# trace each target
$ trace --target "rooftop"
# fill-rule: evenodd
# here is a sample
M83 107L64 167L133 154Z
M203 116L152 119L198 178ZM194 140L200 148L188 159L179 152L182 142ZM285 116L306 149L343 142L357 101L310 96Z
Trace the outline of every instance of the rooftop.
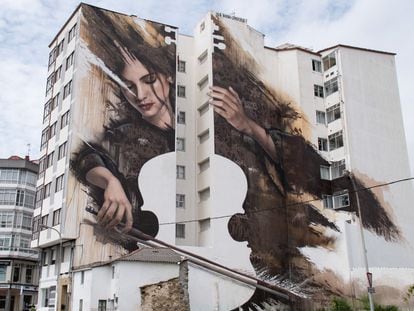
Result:
M145 247L134 251L113 261L133 261L150 262L154 262L175 263L179 262L183 259L179 254L168 248L153 248Z

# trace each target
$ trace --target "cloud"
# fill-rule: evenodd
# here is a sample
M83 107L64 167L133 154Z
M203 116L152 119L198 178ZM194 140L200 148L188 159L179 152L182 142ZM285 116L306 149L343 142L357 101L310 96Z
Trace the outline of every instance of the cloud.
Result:
M1 114L0 131L0 146L2 146L0 157L7 157L13 154L25 155L27 148L27 144L30 143L34 154L38 153L40 138L42 108L42 104L44 96L44 87L40 89L38 81L44 81L45 77L43 66L33 65L25 65L19 62L9 60L0 60L0 84L2 87L2 92L0 92ZM35 79L32 77L40 77Z

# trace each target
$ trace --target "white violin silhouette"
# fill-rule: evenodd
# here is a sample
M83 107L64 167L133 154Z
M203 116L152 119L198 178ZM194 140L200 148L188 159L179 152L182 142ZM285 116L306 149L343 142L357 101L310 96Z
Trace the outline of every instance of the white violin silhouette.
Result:
M182 248L207 258L227 267L255 276L255 272L249 260L250 250L247 246L247 242L238 242L232 239L228 230L229 217L219 217L244 213L242 207L247 191L247 180L241 168L230 160L218 155L212 155L210 159L210 167L212 179L210 185L210 201L209 216L211 217L208 238L208 246L179 246ZM176 193L176 152L170 152L153 158L144 164L139 174L138 182L144 202L142 209L155 213L160 224L156 238L165 242L175 245L176 215L175 197ZM192 310L229 310L239 307L249 300L254 292L255 288L235 281L228 278L203 269L189 269L189 290L190 306Z

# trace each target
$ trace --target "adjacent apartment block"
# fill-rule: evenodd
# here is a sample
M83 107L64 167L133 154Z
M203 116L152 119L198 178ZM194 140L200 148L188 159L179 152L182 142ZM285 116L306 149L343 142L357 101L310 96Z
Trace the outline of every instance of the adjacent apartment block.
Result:
M87 5L81 3L51 42L45 96L40 166L31 246L42 250L41 273L38 310L66 310L72 306L89 305L123 305L120 296L82 297L70 273L84 267L109 262L137 249L135 240L112 229L113 225L131 222L134 228L163 241L176 245L227 267L286 288L296 295L313 293L311 300L315 307L327 305L334 294L354 299L364 295L368 286L361 240L367 245L369 271L374 273L375 301L397 304L413 277L412 224L414 213L409 209L413 194L410 182L397 182L410 174L400 107L394 53L338 44L317 52L290 44L274 47L265 47L263 34L250 27L245 19L211 11L196 25L193 36L180 34L177 27ZM189 290L190 308L210 310L218 306L228 309L278 302L278 298L255 294L259 289L229 282L210 273L189 269ZM388 286L395 288L395 295L386 295ZM365 236L359 236L361 224Z
M38 252L30 247L31 238L32 218L34 207L36 181L37 179L38 164L27 157L23 158L16 156L12 156L7 159L0 159L0 268L0 310L29 310L30 306L37 303L38 275Z

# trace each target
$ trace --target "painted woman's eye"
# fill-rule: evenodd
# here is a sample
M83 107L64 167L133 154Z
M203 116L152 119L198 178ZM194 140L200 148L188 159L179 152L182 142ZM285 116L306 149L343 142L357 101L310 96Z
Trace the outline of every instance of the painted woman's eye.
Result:
M155 82L157 78L156 74L155 73L151 73L149 74L144 77L143 78L143 82L147 84L151 84L155 83Z
M132 90L134 86L132 83L125 83L126 87L130 90Z

